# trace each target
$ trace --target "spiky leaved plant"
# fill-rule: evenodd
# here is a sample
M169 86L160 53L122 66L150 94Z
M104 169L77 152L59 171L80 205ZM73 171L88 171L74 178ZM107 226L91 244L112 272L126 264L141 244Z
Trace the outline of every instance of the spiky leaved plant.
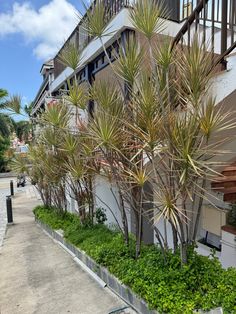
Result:
M72 77L72 82L71 84L69 79L68 82L68 86L69 90L65 92L65 96L68 97L69 102L73 105L74 105L75 113L75 126L77 125L78 119L78 115L79 105L78 101L80 101L81 89L82 88L78 86L76 75L76 71L77 69L81 64L83 60L82 53L82 49L78 49L80 48L74 43L70 42L65 44L65 45L62 49L58 57L60 63L67 67L71 68L73 70Z
M145 194L143 187L143 181L152 183L155 198L153 219L156 224L161 219L172 226L174 248L179 244L183 263L187 263L187 248L196 240L196 232L203 203L206 196L206 181L215 172L212 157L221 153L217 146L221 143L216 140L214 136L235 126L235 121L229 119L228 113L222 113L215 106L213 98L208 96L211 74L209 76L210 54L206 53L205 46L199 44L196 38L193 39L190 50L184 49L180 52L178 47L173 47L170 41L164 41L156 35L164 30L163 10L155 1L137 0L131 12L131 19L137 32L142 33L149 43L149 54L145 56L147 62L141 63L138 56L139 48L137 44L129 42L123 50L126 54L117 60L118 66L115 70L121 79L128 83L128 97L123 102L129 105L124 107L123 116L118 118L104 113L96 112L95 119L92 125L92 132L100 150L111 168L115 166L114 172L123 182L118 185L129 186L129 196L133 195L133 205L139 213L135 228L140 232L143 198ZM163 241L162 247L167 248L167 235L164 231L163 237L158 237ZM100 32L98 37L103 35L104 27L100 27ZM91 24L93 29L97 21L93 20ZM115 156L116 164L109 156ZM137 254L139 245L139 238L137 237ZM156 36L160 41L155 43ZM121 172L119 168L126 171Z
M92 143L87 140L84 135L77 135L67 132L63 134L63 139L61 144L60 149L66 156L66 159L63 165L63 168L66 173L66 177L65 178L67 186L67 191L71 198L75 199L80 217L81 223L85 223L88 219L93 224L94 210L94 198L92 189L93 187L93 148ZM89 210L87 214L86 207L87 206Z
M5 108L5 104L4 101L5 103L6 98L8 95L8 94L7 90L1 89L0 90L0 109L4 109Z

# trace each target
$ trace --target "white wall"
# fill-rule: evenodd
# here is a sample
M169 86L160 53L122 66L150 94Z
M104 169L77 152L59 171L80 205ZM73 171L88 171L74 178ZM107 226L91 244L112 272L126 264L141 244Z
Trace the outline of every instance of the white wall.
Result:
M216 97L216 104L220 103L222 101L229 95L236 90L236 55L232 55L227 58L228 63L227 66L227 71L222 71L221 73L217 73L213 79L212 80L212 86L211 91L214 97Z
M167 242L168 245L170 249L173 249L173 241L172 228L169 222L164 223L164 219L160 219L160 221L154 225L156 226L162 235L163 237L165 233L165 227L166 225ZM154 233L154 243L157 244L158 242L155 235L155 231Z
M222 231L222 247L221 260L223 267L227 268L230 267L236 267L236 234L226 231Z
M116 187L114 183L112 184L108 181L106 177L99 175L98 174L95 178L95 190L94 188L95 194L95 200L96 208L101 207L105 209L106 211L107 220L106 224L108 225L112 225L117 224L116 220L117 220L120 226L122 226L121 214L120 211L119 207L117 203L118 202L119 202L118 192ZM130 229L130 214L128 210L127 213L127 217L129 225L129 231ZM110 209L112 209L112 213L111 211ZM115 215L116 219L114 218ZM116 200L117 197L117 201Z

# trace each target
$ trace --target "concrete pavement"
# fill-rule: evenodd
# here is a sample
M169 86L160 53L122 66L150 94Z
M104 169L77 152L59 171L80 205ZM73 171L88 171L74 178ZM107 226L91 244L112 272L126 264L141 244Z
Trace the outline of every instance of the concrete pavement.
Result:
M47 236L42 231L35 223L32 212L32 208L40 202L34 197L29 197L28 187L19 190L13 200L14 218L14 225L8 227L1 253L0 254L0 314L63 314L67 313L78 314L107 314L115 309L122 308L127 305L107 288L103 288L86 273L81 269L77 265L67 253L57 245ZM123 311L113 313L135 313L130 309Z

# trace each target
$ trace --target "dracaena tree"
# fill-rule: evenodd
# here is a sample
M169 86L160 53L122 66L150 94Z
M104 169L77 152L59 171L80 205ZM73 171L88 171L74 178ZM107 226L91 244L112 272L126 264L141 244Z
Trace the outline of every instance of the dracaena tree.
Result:
M93 224L94 210L93 180L93 175L96 170L96 166L93 161L93 153L92 144L85 136L72 134L72 133L68 131L63 134L62 144L60 146L60 151L64 153L66 157L62 166L64 171L66 172L65 180L67 187L67 192L71 198L75 200L77 205L77 209L79 213L82 224L88 222Z
M147 198L144 186L147 182L151 183L155 201L152 210L154 227L160 244L163 249L168 249L167 234L161 235L157 224L161 219L172 227L174 250L179 246L183 263L187 263L187 248L195 242L202 208L204 201L207 197L206 182L216 173L215 168L217 156L222 154L220 143L217 139L221 132L235 127L235 121L231 120L229 114L216 107L214 99L209 93L211 74L210 70L211 56L195 37L192 41L190 49L173 46L171 41L160 36L165 26L162 18L165 10L158 5L156 1L136 0L130 16L137 34L142 34L148 47L146 54L134 38L129 39L121 50L117 59L116 66L111 66L116 78L122 79L124 85L119 92L124 96L120 104L122 115L110 113L108 105L104 110L102 105L103 99L107 98L108 102L112 103L108 96L114 94L114 89L105 91L101 98L101 89L95 90L92 95L96 102L95 117L90 127L90 131L98 145L98 149L108 164L124 199L129 201L130 209L134 211L136 218L136 256L140 255L140 249L142 234L142 217L146 215L143 208ZM88 17L89 30L92 36L102 39L104 32L104 26L97 14L93 17L92 12ZM100 0L98 9L104 13L106 9ZM105 53L107 49L103 46Z

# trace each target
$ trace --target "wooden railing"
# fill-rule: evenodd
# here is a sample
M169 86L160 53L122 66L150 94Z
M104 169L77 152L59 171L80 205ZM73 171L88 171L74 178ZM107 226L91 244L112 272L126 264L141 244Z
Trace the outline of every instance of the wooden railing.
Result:
M212 52L212 68L213 68L220 63L222 64L222 69L226 69L226 56L230 54L236 47L236 0L196 0L192 1L185 1L185 3L192 3L190 14L186 21L173 41L173 47L178 44L181 44L181 46L190 47L192 38L196 33L201 43L203 43L208 51ZM196 5L194 8L194 2Z
M164 3L170 15L169 19L178 22L184 22L183 26L173 42L173 46L177 44L190 47L192 38L195 33L200 34L199 39L207 45L209 51L211 51L213 56L212 61L213 66L221 62L223 68L226 68L225 57L235 49L236 33L236 0L155 0L158 2ZM67 42L74 36L76 37L76 41L79 50L88 45L92 38L87 31L87 13L85 13L75 30L70 37ZM135 0L102 0L106 9L106 16L105 18L107 23L124 8L131 7ZM98 0L95 0L87 10L93 10L96 5ZM63 69L63 67L58 70L57 76Z
M122 9L126 7L130 7L132 1L128 0L102 0L104 4L106 13L105 19L108 24L110 20L111 20L113 16L117 15ZM87 18L87 13L85 13L78 26L79 34L79 42L82 47L88 44L92 39L88 34L86 30ZM93 9L96 5L98 0L95 0L88 9L88 11L92 11Z

